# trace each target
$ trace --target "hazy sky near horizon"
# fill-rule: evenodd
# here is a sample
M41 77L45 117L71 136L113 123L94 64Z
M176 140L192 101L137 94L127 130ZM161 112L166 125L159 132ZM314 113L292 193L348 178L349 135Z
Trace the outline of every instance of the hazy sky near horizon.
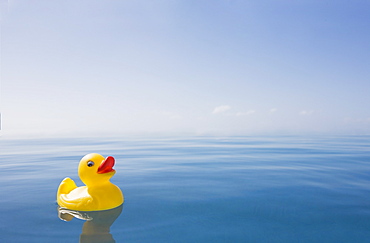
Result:
M72 135L125 134L140 133L240 135L257 134L308 134L313 133L370 134L370 1L274 0L234 0L195 1L189 0L120 1L106 0L57 1L37 0L33 1L1 0L1 106L3 135Z

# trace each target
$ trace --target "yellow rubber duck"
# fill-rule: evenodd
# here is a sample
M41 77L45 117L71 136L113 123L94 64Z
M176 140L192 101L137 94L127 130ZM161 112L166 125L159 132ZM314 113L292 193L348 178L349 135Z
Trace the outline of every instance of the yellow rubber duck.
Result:
M92 153L84 156L79 163L78 174L81 180L86 186L77 187L74 181L67 177L60 184L57 193L57 202L60 207L80 211L96 211L112 209L122 205L124 201L124 197L119 187L110 182L110 178L115 174L115 170L113 168L115 161L113 157L109 156L105 159L101 154Z

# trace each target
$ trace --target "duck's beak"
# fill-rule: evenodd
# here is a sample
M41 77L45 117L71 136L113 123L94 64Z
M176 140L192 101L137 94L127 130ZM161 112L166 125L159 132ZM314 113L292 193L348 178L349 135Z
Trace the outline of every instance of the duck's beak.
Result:
M101 164L98 169L97 172L99 174L107 173L115 171L113 168L114 164L115 164L115 160L112 156L108 156Z

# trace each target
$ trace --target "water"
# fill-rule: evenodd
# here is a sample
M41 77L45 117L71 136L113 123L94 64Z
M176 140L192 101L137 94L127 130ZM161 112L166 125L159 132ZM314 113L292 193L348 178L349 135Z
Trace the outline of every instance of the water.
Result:
M138 138L76 139L35 139L13 140L4 138L0 140L0 215L0 242L80 242L158 242L368 242L370 238L370 136L338 136L334 137L201 137L142 139ZM100 214L79 214L75 218L66 212L58 212L55 196L60 181L67 176L75 180L78 186L82 185L77 175L77 165L84 155L92 152L115 156L117 173L111 180L121 188L125 196L125 203L118 211ZM57 215L67 218L70 222L61 220ZM90 217L95 219L91 221L82 220Z

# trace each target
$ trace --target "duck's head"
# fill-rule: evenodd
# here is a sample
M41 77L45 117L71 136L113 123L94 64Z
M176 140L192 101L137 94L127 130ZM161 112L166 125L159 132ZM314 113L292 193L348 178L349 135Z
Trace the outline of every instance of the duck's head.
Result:
M109 156L105 158L102 155L94 153L92 153L84 156L81 160L79 164L78 170L78 174L82 182L88 186L92 186L101 184L105 182L108 182L111 177L115 174L115 170L113 168L115 161L113 157Z

